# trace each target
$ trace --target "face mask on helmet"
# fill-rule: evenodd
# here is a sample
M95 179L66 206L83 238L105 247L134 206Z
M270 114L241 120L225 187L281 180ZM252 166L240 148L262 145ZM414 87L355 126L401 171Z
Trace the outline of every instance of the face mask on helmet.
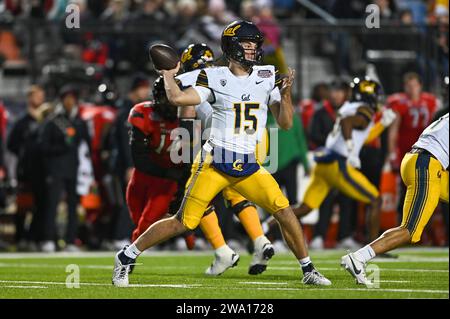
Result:
M192 44L187 47L183 52L181 59L182 64L185 72L189 72L194 70L208 67L213 65L214 59L214 53L207 45L202 43L203 44Z
M234 22L225 28L222 34L222 39L221 43L223 54L228 60L232 60L247 68L251 68L253 65L261 63L263 56L262 43L263 45L264 38L262 34L256 26L252 23L244 21Z
M157 113L166 120L172 121L177 118L177 107L172 105L168 100L164 87L164 82L162 77L161 77L154 81L152 92L154 101L154 108Z

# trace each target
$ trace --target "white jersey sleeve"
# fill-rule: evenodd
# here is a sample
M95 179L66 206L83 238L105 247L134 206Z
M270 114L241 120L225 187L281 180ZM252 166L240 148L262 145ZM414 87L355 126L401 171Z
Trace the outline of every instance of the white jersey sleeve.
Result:
M202 128L205 129L210 127L211 123L212 112L212 108L208 101L210 98L211 90L201 86L196 86L198 76L201 71L200 69L189 72L187 72L177 76L176 78L180 80L183 87L185 88L189 87L193 87L197 92L199 94L202 101L200 104L195 106L196 113L197 117L202 123Z
M423 132L416 143L413 146L413 147L425 149L435 156L437 160L441 163L444 168L447 169L449 165L449 113L446 114L428 126Z
M212 91L210 89L200 86L196 86L192 87L194 88L200 97L201 102L199 103L202 104L208 102L212 102L214 98Z
M200 72L200 70L194 70L194 71L183 73L175 77L181 82L181 83L184 89L185 88L192 86L195 86L195 84L197 80L198 75Z
M276 103L280 103L281 101L281 96L279 88L276 85L275 87L270 93L269 102L269 106L271 106L275 104Z

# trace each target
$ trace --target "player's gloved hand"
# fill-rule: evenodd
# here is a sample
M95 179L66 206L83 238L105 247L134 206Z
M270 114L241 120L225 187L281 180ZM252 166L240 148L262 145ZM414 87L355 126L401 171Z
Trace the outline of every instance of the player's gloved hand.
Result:
M351 166L355 168L360 169L361 167L361 162L359 158L359 156L352 154L351 153L347 159L347 163Z
M390 126L396 118L396 113L391 109L385 109L384 111L383 109L382 117L380 121L383 126L386 127Z
M353 152L354 147L354 143L353 140L349 139L350 140L346 140L345 143L347 148L348 154L352 154Z

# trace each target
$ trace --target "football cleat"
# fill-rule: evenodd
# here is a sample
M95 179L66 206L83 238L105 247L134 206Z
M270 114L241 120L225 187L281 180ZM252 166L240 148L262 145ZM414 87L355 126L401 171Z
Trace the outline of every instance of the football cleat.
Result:
M263 273L266 270L268 262L273 256L275 252L274 248L271 242L264 236L257 239L255 243L254 251L252 260L249 267L248 273L251 275L255 275Z
M112 284L117 287L127 287L129 283L128 276L130 270L130 266L135 264L135 260L126 256L124 253L126 247L125 247L115 255L115 260L112 278Z
M215 258L213 262L210 267L209 266L205 272L206 275L214 276L218 276L225 272L228 269L237 266L238 262L240 258L238 254L234 252L231 248L228 248L226 252L220 254L216 252L215 254Z
M328 286L332 284L330 280L329 280L314 268L311 270L313 271L305 272L302 281L303 284L310 285Z
M351 274L355 279L357 284L363 284L367 286L372 285L372 284L366 277L365 269L366 265L366 264L356 259L353 253L351 253L346 255L341 258L341 266Z

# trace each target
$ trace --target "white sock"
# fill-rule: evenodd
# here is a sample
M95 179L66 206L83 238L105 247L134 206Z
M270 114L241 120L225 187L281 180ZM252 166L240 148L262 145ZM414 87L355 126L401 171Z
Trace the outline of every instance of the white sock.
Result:
M309 256L298 260L302 268L308 266L310 263L311 265L311 260Z
M376 255L374 251L370 245L366 245L366 246L360 249L354 253L356 259L364 263L366 263L375 257Z
M135 244L134 243L127 247L127 248L124 252L125 255L130 258L135 259L141 254L141 251L137 248Z
M264 235L265 233L266 235L269 230L269 226L267 222L262 222L261 224L263 231Z
M260 248L262 248L263 245L269 242L269 241L266 237L265 235L262 235L258 237L254 240L254 246Z
M234 252L227 244L224 245L216 249L215 252L218 255L224 255L231 252L231 253L235 253Z

